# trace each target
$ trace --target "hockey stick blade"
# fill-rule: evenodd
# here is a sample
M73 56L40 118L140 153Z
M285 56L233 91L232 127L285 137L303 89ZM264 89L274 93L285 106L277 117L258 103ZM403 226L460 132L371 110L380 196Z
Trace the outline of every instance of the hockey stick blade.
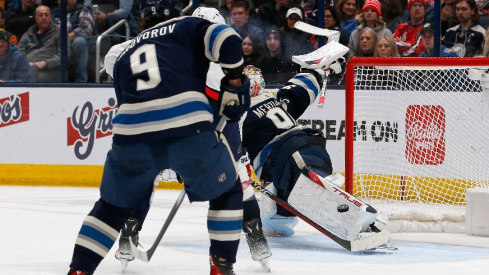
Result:
M389 231L382 231L371 235L365 238L357 240L352 241L343 239L336 235L332 232L310 219L295 208L287 202L281 199L277 196L262 186L251 179L250 180L250 184L259 191L277 203L309 224L322 233L327 236L338 244L348 250L354 252L375 248L389 241L390 235Z
M164 224L152 246L148 250L144 251L145 250L140 250L137 246L137 244L133 243L133 239L129 237L130 241L130 245L131 251L135 257L145 262L149 262L153 255L156 249L177 212L184 199L186 193L184 188L181 192L169 214Z
M297 21L293 27L304 32L317 35L329 37L335 35L339 35L339 32L326 29L323 29L309 24L302 21Z

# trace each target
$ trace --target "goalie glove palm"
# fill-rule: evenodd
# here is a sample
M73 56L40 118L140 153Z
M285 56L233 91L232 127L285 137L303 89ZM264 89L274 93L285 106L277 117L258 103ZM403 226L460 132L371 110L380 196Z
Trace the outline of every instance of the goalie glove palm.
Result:
M250 88L250 81L245 75L241 75L241 82L243 84L237 87L233 87L228 84L228 79L225 75L221 81L221 92L219 95L220 115L224 115L231 121L235 121L239 120L241 116L245 113L250 106L250 96L249 92Z

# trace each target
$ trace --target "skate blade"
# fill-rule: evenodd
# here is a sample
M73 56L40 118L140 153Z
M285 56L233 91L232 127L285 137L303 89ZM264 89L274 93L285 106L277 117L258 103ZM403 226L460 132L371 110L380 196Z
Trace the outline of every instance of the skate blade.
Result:
M269 258L264 258L266 259L263 259L259 261L262 266L267 272L271 272L270 269L269 262Z
M120 259L121 263L122 271L124 273L126 271L128 263L128 261L124 259Z
M390 241L376 248L379 249L392 251L395 251L400 250L395 246L394 246Z

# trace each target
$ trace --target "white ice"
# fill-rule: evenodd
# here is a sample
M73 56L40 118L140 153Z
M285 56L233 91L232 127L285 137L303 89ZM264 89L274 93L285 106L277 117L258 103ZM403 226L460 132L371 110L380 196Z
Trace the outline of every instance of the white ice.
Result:
M339 274L380 275L385 274L408 275L428 274L432 275L489 274L489 238L469 236L461 234L393 234L393 242L400 250L392 252L372 251L357 253L349 252L301 221L297 227L296 235L287 238L275 237L268 239L273 254L270 260L271 274ZM0 186L0 274L11 275L37 275L66 274L71 259L74 243L82 221L91 209L99 194L98 188L29 187ZM209 274L208 251L209 242L206 227L207 203L189 203L186 198L149 264L138 260L130 262L125 274L169 274L176 275ZM140 241L145 248L149 248L156 237L179 193L173 190L157 190L152 206L143 229L140 234ZM240 245L235 270L237 275L266 274L259 264L252 260L243 234ZM114 258L117 242L98 268L95 274L122 274L120 263Z

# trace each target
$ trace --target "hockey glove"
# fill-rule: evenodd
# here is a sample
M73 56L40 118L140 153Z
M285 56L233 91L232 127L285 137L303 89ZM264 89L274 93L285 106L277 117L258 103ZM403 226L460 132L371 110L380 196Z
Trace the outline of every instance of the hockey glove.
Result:
M237 87L233 87L228 84L228 79L225 75L221 81L221 92L219 95L220 114L225 116L231 121L238 121L240 118L247 110L250 106L250 96L249 92L250 86L250 81L245 75L241 75L241 82L243 84Z
M336 74L340 74L342 71L342 67L345 62L345 59L342 57L338 59L331 64L329 66L330 72Z

